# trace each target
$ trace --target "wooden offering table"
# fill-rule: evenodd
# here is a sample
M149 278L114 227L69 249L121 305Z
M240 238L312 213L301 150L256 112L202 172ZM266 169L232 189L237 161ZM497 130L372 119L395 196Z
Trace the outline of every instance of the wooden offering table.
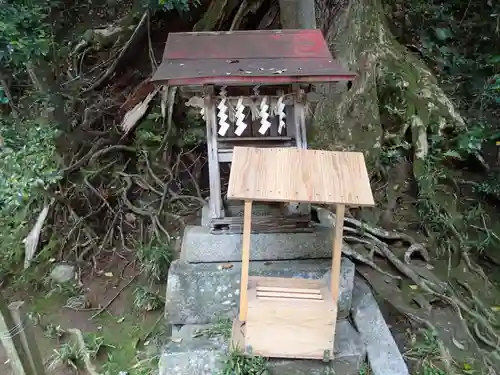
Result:
M268 357L332 360L338 299L343 225L345 206L374 206L374 201L363 154L358 152L335 152L288 148L268 148L234 147L227 198L245 201L242 253L242 263L239 319L234 319L232 337L233 345L237 345L247 354ZM333 231L332 262L332 275L330 285L325 285L322 281L292 278L260 277L249 276L252 201L301 202L336 205L336 224Z

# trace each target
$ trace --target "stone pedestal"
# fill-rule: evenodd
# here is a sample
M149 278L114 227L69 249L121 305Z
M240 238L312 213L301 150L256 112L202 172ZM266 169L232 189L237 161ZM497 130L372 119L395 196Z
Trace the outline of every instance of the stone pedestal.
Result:
M182 243L181 259L173 262L169 270L166 301L165 317L169 325L173 325L172 341L164 348L160 362L160 375L212 375L222 368L231 350L229 346L230 337L216 334L214 338L195 333L201 328L209 328L212 333L218 331L213 327L218 325L222 317L229 323L238 313L241 260L241 234L215 235L209 233L209 228L200 226L187 226ZM266 362L268 373L274 375L325 375L330 374L357 375L363 367L369 366L373 375L408 375L407 367L387 326L369 287L360 279L355 279L355 266L348 258L342 258L338 319L335 331L334 360L329 363L311 360L289 360L271 359ZM257 276L292 277L321 280L329 285L331 260L331 231L327 228L318 228L314 233L270 234L251 234L252 249L249 275ZM230 325L225 331L230 334Z

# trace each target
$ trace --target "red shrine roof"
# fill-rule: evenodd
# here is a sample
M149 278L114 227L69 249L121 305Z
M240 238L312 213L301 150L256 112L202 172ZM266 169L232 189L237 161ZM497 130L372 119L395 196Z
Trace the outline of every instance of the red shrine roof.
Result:
M325 82L351 80L357 75L342 67L333 59L321 31L316 29L286 30L262 30L223 32L204 32L170 33L167 40L162 62L152 78L152 82L176 85L235 84L279 84Z

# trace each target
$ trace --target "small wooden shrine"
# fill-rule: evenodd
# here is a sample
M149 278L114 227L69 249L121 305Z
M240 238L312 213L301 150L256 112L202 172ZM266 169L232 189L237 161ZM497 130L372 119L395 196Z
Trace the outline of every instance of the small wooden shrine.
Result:
M224 210L220 163L232 163L234 146L242 146L307 148L306 125L307 97L313 83L352 80L355 75L339 66L334 60L320 30L263 30L256 31L169 33L162 62L152 78L153 83L182 87L184 93L188 93L191 97L186 104L199 108L206 124L210 188L209 204L213 233L242 232L242 217L227 217ZM284 213L283 217L257 217L254 223L254 231L294 231L310 229L310 217L288 216Z
M333 358L335 327L337 317L343 225L345 206L374 206L374 201L363 154L358 152L335 152L286 148L266 148L234 147L228 190L228 199L244 200L244 224L242 248L242 262L239 318L233 322L233 343L250 355L258 355L266 357L315 359L329 360ZM250 240L253 201L292 202L305 202L336 205L336 223L332 235L332 269L330 285L325 285L324 281L303 279L249 276Z

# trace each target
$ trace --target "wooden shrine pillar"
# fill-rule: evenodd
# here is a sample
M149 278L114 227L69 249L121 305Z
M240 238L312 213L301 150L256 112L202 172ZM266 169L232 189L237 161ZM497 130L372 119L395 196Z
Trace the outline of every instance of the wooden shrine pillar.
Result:
M219 158L217 146L217 130L216 103L216 99L214 95L214 90L213 86L208 86L205 91L204 104L204 115L206 124L207 142L207 152L209 171L209 183L210 189L209 206L212 219L215 219L224 217L223 212L222 198L221 181L219 165Z
M332 359L339 292L343 223L346 206L374 206L374 201L363 154L358 152L335 152L299 149L235 147L229 182L228 197L245 201L239 318L233 322L233 343L241 346L246 353L268 357L317 359ZM253 201L290 202L304 202L336 205L336 219L332 242L332 269L330 285L326 285L320 280L274 277L249 276L250 251L251 213Z

